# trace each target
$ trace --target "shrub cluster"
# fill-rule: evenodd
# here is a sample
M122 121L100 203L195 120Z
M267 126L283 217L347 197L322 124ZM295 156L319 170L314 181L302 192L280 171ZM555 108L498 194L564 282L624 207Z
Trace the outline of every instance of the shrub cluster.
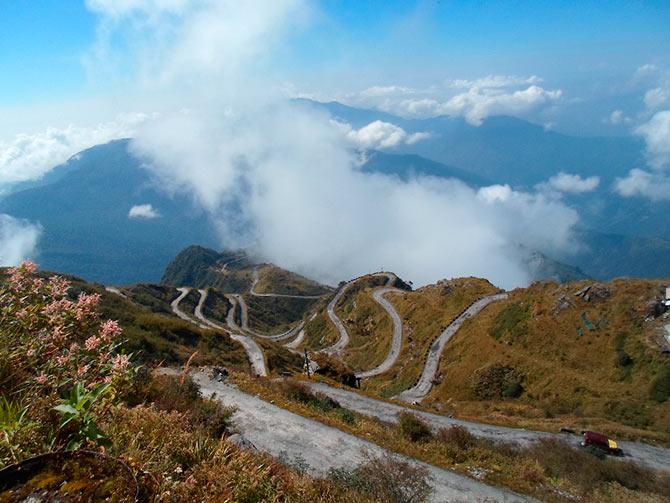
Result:
M406 412L399 413L398 429L403 437L412 442L416 442L425 441L431 439L433 435L430 427L423 419L416 415Z
M489 365L477 370L472 378L471 387L476 398L482 400L487 400L505 398L518 398L523 393L524 389L522 384L524 377L522 373L512 367L498 363Z
M305 384L292 380L287 380L281 383L281 392L290 400L296 401L320 411L327 413L330 412L335 412L342 421L352 425L355 421L355 416L350 410L345 408L337 401L322 393L314 393Z
M118 401L118 390L128 382L131 370L129 355L120 354L120 338L122 331L117 322L101 320L98 314L100 295L82 293L73 298L69 296L70 283L59 275L46 278L37 274L37 266L29 261L17 267L8 270L8 277L0 286L0 415L3 434L0 438L0 466L40 452L68 447L73 448L88 444L106 444L106 438L96 425Z
M368 454L366 462L351 471L343 468L330 470L329 479L340 485L371 496L374 501L394 503L420 503L428 500L432 492L429 482L429 474L427 468L416 466L388 454L378 457L374 457Z

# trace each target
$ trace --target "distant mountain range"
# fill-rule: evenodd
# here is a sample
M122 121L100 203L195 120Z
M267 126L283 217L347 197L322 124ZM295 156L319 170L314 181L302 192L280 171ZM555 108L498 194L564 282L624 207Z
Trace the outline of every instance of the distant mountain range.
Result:
M645 165L644 142L637 137L576 137L555 132L517 118L502 116L487 118L479 128L471 125L461 118L444 116L425 119L406 119L383 112L353 108L336 102L324 103L301 99L302 104L328 111L334 118L360 128L376 120L392 123L403 128L409 133L430 133L431 137L410 145L400 145L388 152L392 154L411 154L445 165L481 182L509 184L518 189L528 190L561 171L586 176L600 176L601 182L597 190L591 193L565 196L568 203L579 210L585 227L608 233L670 239L670 202L652 202L642 198L624 198L613 192L613 184L617 178L626 176L629 170ZM466 180L462 175L455 174L459 178Z
M120 140L97 146L80 153L50 173L48 182L13 193L0 201L0 212L42 223L44 231L39 244L38 261L43 268L76 274L92 281L123 284L144 281L158 281L168 263L186 244L197 243L212 246L218 245L215 232L204 213L196 208L188 198L179 195L167 196L152 184L150 174L127 150L128 140ZM129 218L130 207L149 203L161 215L156 218Z
M359 128L377 119L391 122L411 132L430 132L431 139L382 152L369 151L363 170L390 174L406 179L416 174L457 178L474 187L507 181L520 188L531 187L561 170L586 176L597 174L604 180L598 192L567 198L584 216L578 235L583 247L576 255L529 257L534 276L570 279L586 276L604 279L619 276L670 277L670 221L665 217L670 211L670 206L620 198L609 191L610 182L641 161L643 155L641 142L630 138L576 138L552 132L521 120L504 117L489 118L478 128L461 120L442 117L423 120L408 120L375 111L357 109L334 103L307 102L309 106L325 107L332 115ZM38 259L42 267L79 275L89 280L110 284L157 282L168 264L179 251L191 244L220 249L215 229L205 214L186 195L166 195L152 181L151 173L127 149L130 140L118 140L83 151L52 171L41 180L24 184L0 201L0 212L42 224L44 232L40 242ZM130 208L148 204L159 214L155 218L129 217Z

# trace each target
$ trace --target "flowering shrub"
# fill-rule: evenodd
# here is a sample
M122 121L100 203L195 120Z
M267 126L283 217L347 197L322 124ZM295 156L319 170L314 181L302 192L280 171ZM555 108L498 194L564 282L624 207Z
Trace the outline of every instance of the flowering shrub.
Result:
M70 441L77 432L72 430L48 431L49 426L56 424L54 406L76 388L83 393L106 386L105 400L97 400L94 408L90 411L93 417L102 414L114 400L116 389L129 378L131 369L129 356L117 353L122 331L116 321L99 319L98 311L100 295L82 293L76 299L68 298L69 282L57 275L47 279L36 274L37 266L30 262L24 262L18 267L8 270L8 278L0 287L0 393L14 404L20 403L27 412L28 423L44 435L42 448L58 448ZM28 451L39 450L38 444Z

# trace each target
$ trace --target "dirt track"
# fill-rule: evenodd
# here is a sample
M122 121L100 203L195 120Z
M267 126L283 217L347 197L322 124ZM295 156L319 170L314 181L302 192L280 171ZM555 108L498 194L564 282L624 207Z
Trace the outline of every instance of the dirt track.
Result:
M211 379L207 373L201 371L193 374L194 379L200 386L204 396L214 396L225 405L234 406L237 410L233 417L236 426L244 437L260 450L289 460L300 459L306 463L310 472L317 475L325 475L330 468L352 468L364 461L364 450L376 457L389 452L385 449L337 429L289 412L243 392L231 386ZM395 457L426 468L429 472L434 493L430 501L436 502L455 501L493 501L512 502L531 501L531 499L502 489L490 486L476 480L393 453Z

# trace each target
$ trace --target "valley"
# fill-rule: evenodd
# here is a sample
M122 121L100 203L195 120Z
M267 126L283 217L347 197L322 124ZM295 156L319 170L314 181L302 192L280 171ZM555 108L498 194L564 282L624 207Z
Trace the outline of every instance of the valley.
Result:
M579 430L596 429L616 437L627 461L661 473L670 470L669 402L666 393L669 362L662 345L663 313L655 310L661 300L661 281L619 280L605 285L584 280L560 285L548 281L505 293L477 277L446 280L414 290L394 273L380 272L349 280L332 289L271 265L255 263L250 257L192 247L183 251L168 268L163 284L100 288L74 279L80 290L101 292L104 315L134 312L138 315L118 317L138 357L168 376L190 374L204 395L238 411L232 417L245 442L288 463L302 463L307 472L317 477L379 455L429 471L434 501L452 498L490 498L496 501L563 500L561 493L521 478L512 468L498 469L493 460L510 449L520 449L519 456L532 458L534 450L562 445L581 451ZM438 437L461 427L478 447L440 454ZM406 441L384 430L402 428L406 420L426 424L428 441ZM142 319L173 325L178 338Z

